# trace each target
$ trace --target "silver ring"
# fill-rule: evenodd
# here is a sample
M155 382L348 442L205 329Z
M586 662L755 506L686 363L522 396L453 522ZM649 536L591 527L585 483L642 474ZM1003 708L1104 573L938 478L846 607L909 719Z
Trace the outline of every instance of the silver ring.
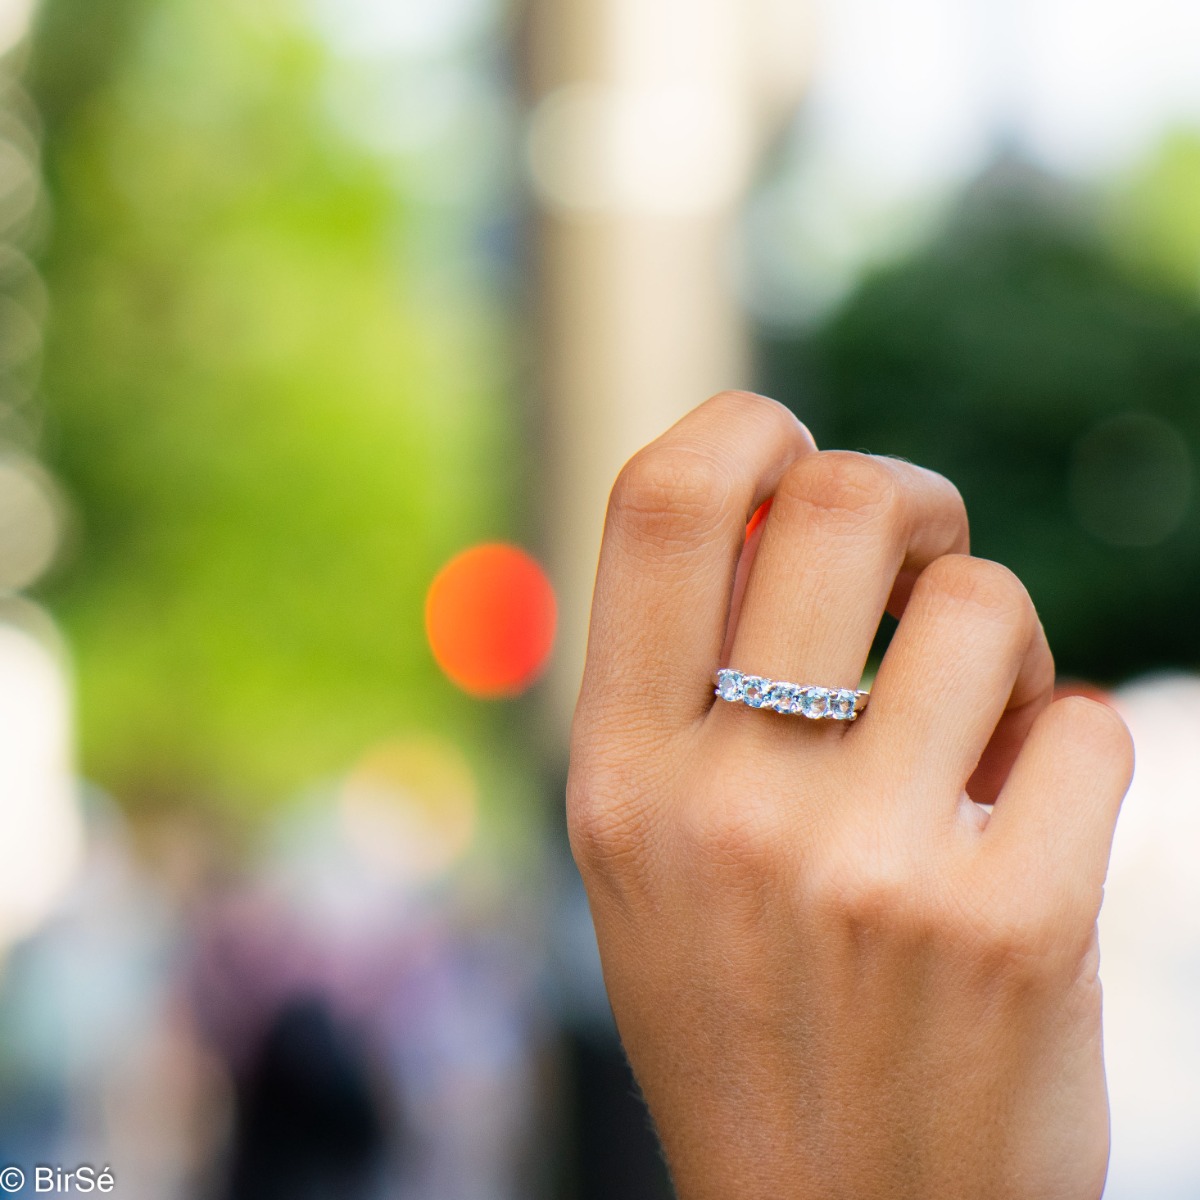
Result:
M853 721L867 708L870 692L805 685L773 680L727 668L715 672L715 695L722 700L732 703L740 703L755 709L767 709L788 715L802 715L813 720L823 719Z

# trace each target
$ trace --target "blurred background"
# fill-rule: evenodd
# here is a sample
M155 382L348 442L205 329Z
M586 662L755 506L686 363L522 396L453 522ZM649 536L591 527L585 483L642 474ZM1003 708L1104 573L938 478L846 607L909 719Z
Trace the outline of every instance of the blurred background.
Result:
M1200 9L1187 0L579 0L442 0L0 0L0 1077L0 1165L110 1168L120 1197L286 1200L653 1200L670 1189L610 1021L583 896L566 849L560 799L604 499L621 461L703 397L725 386L755 387L790 404L824 444L901 455L947 473L967 498L976 552L1006 562L1029 583L1065 677L1112 694L1139 740L1139 772L1122 820L1103 921L1114 1144L1109 1200L1200 1196L1200 786L1200 501Z

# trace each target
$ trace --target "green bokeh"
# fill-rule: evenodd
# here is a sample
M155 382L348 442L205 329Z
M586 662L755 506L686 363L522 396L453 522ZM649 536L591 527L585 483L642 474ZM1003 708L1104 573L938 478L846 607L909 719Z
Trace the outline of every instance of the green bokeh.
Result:
M509 404L508 332L486 292L405 271L424 245L469 243L471 214L405 202L403 169L356 144L325 111L330 54L291 4L208 0L48 0L36 33L30 85L45 122L45 170L53 207L52 236L41 263L52 303L44 382L49 425L45 456L67 490L78 524L69 556L42 590L76 653L84 770L133 805L203 801L252 814L348 764L375 739L413 727L447 731L477 749L497 734L498 713L458 695L433 667L422 633L423 593L437 566L465 543L512 534L514 481L521 457L504 410Z
M980 181L932 243L907 260L872 275L820 326L764 340L765 387L791 403L823 444L900 456L941 471L959 486L969 509L973 552L1008 564L1024 580L1037 604L1062 673L1109 683L1146 670L1200 664L1200 474L1200 311L1195 294L1200 256L1194 215L1200 175L1194 150L1187 169L1169 166L1178 144L1103 203L1009 161ZM1125 495L1133 524L1156 509L1157 466L1132 445L1111 457L1108 477L1092 478L1100 514L1089 523L1077 504L1081 449L1090 433L1132 413L1181 446L1189 498L1169 534L1146 545L1117 545L1104 535L1123 524L1102 515ZM1180 187L1193 198L1191 210L1179 202Z

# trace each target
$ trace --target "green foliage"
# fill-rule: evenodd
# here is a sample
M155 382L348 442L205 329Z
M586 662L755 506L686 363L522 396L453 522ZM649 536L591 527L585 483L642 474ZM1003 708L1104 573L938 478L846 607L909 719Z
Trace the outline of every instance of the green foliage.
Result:
M973 551L1008 564L1026 581L1041 614L1062 672L1108 681L1148 668L1200 662L1200 624L1193 619L1200 588L1200 507L1196 502L1196 463L1200 461L1200 308L1178 287L1127 269L1063 195L1027 180L1018 187L982 185L941 238L912 259L869 278L822 327L765 343L766 388L791 402L823 445L862 448L910 459L945 473L962 491L971 516ZM1180 511L1166 535L1146 545L1111 544L1127 511L1133 524L1158 520L1158 435L1172 463L1178 447ZM1144 427L1152 431L1148 444L1117 445L1097 467L1088 456L1096 440ZM1080 488L1088 488L1099 516L1089 522L1080 507Z
M338 129L323 107L326 51L286 0L247 4L234 0L48 0L35 41L31 86L46 123L46 169L54 210L52 241L42 265L53 305L44 385L52 431L45 454L72 498L79 526L74 553L44 590L78 655L84 770L132 803L208 798L249 812L346 765L373 740L405 727L456 727L469 739L494 731L494 716L453 693L431 663L422 632L423 593L438 564L467 541L510 534L509 496L516 455L499 418L505 383L504 332L488 305L460 288L419 286L401 269L413 248L464 216L421 213L400 202L394 164L380 163Z
M1122 258L1132 267L1166 283L1176 283L1184 292L1194 295L1200 286L1200 133L1181 129L1168 136L1147 165L1116 189L1110 205L1109 234Z

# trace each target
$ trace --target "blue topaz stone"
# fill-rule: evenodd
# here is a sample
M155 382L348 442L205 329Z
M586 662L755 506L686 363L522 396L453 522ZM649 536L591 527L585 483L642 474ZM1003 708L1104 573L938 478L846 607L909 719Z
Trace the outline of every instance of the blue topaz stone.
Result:
M730 702L739 702L742 698L742 691L743 677L740 672L730 669L723 669L718 672L717 677L716 695L723 700Z
M854 720L856 716L856 708L857 694L854 690L840 689L832 694L829 709L829 714L832 719L841 720Z
M748 675L742 678L742 698L745 704L756 709L765 706L769 686L769 681L759 676Z
M768 690L766 703L763 707L769 707L783 714L794 714L800 712L802 689L795 685L781 682L777 682L772 684Z
M801 711L805 717L816 720L826 716L829 710L830 694L828 690L820 687L808 687L803 692L801 704Z

